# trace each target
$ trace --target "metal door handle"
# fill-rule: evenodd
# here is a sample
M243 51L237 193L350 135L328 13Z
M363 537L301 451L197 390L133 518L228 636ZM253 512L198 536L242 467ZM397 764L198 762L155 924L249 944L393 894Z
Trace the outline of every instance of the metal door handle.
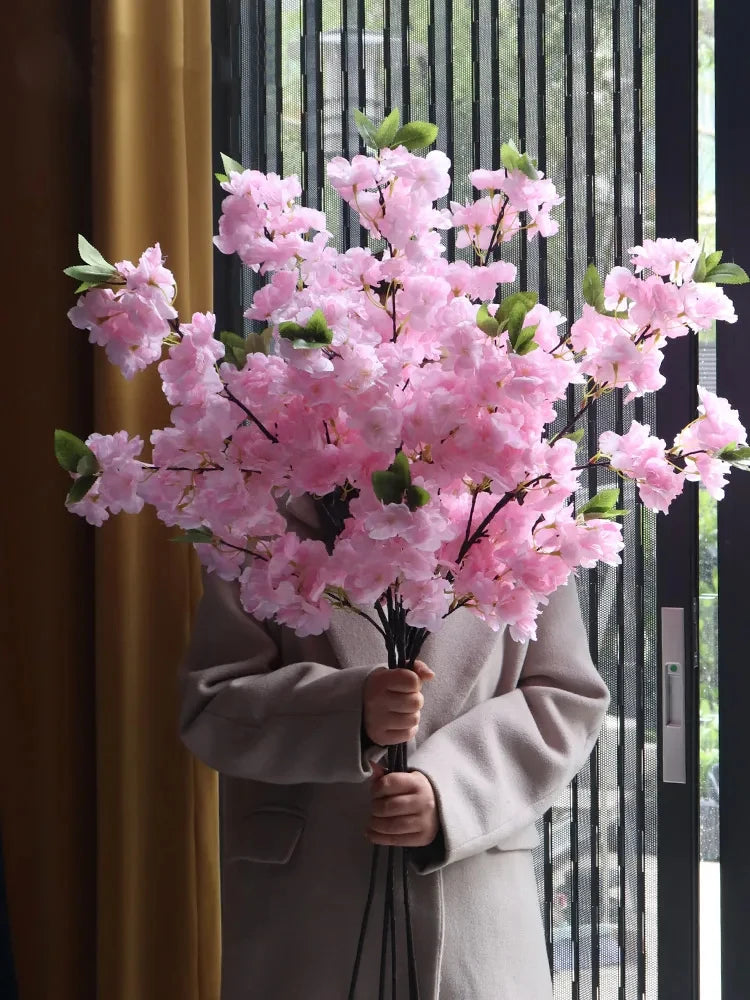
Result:
M685 628L684 608L661 608L662 713L662 777L664 782L686 784L685 694Z

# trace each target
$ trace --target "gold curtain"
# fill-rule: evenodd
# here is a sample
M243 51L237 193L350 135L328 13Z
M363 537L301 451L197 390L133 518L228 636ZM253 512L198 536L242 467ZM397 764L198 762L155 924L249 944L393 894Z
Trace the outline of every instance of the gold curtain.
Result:
M16 968L22 1000L215 1000L218 996L219 941L217 796L215 778L192 759L178 742L176 669L188 635L200 581L190 552L167 541L169 534L151 515L119 516L95 532L63 510L65 478L52 457L52 429L59 425L82 435L126 429L143 437L169 415L153 370L126 381L65 319L73 287L59 272L75 259L75 232L86 231L108 259L133 258L158 239L178 280L180 316L211 307L210 0L92 0L91 20L76 0L40 0L32 6L14 5L3 39L3 92L15 94L15 111L6 140L4 193L11 217L14 268L5 334L9 343L3 425L13 427L13 490L4 490L2 687L0 694L2 773L0 812Z

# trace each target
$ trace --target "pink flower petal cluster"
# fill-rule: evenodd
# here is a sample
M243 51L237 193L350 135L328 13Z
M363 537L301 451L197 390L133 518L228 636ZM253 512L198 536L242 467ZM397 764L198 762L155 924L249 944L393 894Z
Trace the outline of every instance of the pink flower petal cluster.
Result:
M674 499L681 493L684 486L684 476L665 455L666 444L663 440L651 435L649 426L633 421L627 433L621 436L613 432L604 432L599 439L599 449L601 454L609 457L612 468L636 481L641 499L646 507L656 511L666 512Z
M119 367L127 379L160 358L164 341L170 333L170 322L178 316L172 305L175 288L173 275L164 267L160 248L158 244L144 252L137 267L126 260L115 265L125 281L124 288L92 288L79 297L76 305L68 313L68 318L76 328L89 331L89 342L104 347L109 361Z
M143 463L137 459L143 448L141 437L130 438L126 431L119 431L112 435L91 434L85 443L96 457L100 470L94 484L81 501L67 504L69 510L84 517L91 524L99 526L112 514L123 512L139 513L145 503L138 491L146 472ZM80 478L75 474L74 479Z
M660 238L655 240L647 239L641 245L630 248L631 260L638 274L645 269L652 271L656 275L666 276L676 284L681 284L691 278L701 250L700 244L692 239L681 241L671 238Z
M255 560L240 575L240 591L243 604L249 612L261 619L273 617L302 636L322 633L330 622L330 604L323 599L327 578L328 554L322 542L315 540L300 540L295 533L285 532L270 545L268 559Z
M169 359L162 362L158 367L166 397L171 405L192 405L204 403L208 395L219 393L224 388L216 366L217 361L224 356L224 345L214 338L215 318L213 314L194 313L191 324L183 324L179 327L183 339L169 349Z
M118 264L124 286L90 291L70 314L128 375L161 356L163 339L171 332L169 357L158 366L172 412L170 425L152 432L152 466L139 463L140 441L120 434L89 439L103 469L85 499L70 508L98 524L118 510L136 510L148 502L168 526L209 531L212 540L195 545L202 563L225 579L239 579L242 605L257 618L271 618L301 634L318 634L328 626L332 600L370 610L388 588L404 601L410 624L433 631L458 605L520 640L531 639L546 599L578 568L620 562L622 526L612 518L577 515L572 504L586 460L574 440L549 434L571 385L585 384L585 400L620 387L637 396L662 387L661 361L669 340L719 320L735 321L733 306L721 289L692 281L697 243L657 240L632 249L635 270L615 267L604 282L604 311L597 296L566 334L565 318L540 303L527 311L520 328L482 332L479 302L497 319L499 287L517 277L513 264L489 259L480 266L445 257L444 232L454 226L458 246L473 247L481 259L521 229L547 236L557 228L549 213L561 201L550 180L513 171L475 171L470 178L482 196L471 205L435 206L450 190L449 160L438 150L419 158L403 148L330 162L328 178L374 238L373 247L339 252L331 245L324 215L299 205L300 181L248 170L229 174L216 245L267 277L246 315L272 330L271 354L251 353L239 369L225 362L212 313L198 313L175 330L174 283L156 246L135 264ZM604 433L598 452L619 475L635 480L645 505L665 512L688 479L700 479L716 496L722 491L729 464L718 456L727 445L744 445L746 432L728 403L702 390L699 415L670 449L636 421L625 434ZM349 515L335 541L303 540L290 530L288 498L325 497L338 488L350 496ZM408 464L412 488L396 490L392 504L378 500L371 475L388 469L400 451ZM321 314L327 327L324 346L280 336L285 322L320 333Z
M738 413L727 400L704 388L699 386L698 391L700 402L698 408L699 417L677 435L674 446L677 454L684 457L686 464L685 475L688 480L701 482L712 497L718 500L723 499L725 487L731 467L730 463L721 459L719 455L727 446L742 447L747 445L747 432L741 421Z

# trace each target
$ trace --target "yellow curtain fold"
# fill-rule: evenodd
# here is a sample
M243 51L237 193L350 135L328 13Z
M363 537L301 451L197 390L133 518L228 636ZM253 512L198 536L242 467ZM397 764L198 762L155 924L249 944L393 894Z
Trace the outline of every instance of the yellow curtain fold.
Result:
M178 742L176 668L186 643L200 584L191 550L168 542L171 533L148 514L112 520L96 537L95 579L98 802L98 994L108 1000L212 1000L218 996L218 845L215 778L193 761ZM133 258L158 239L177 280L180 316L211 308L212 242L210 98L210 0L109 0L94 3L92 93L94 242L110 259ZM168 422L168 410L154 369L128 382L100 356L95 363L94 396L95 427L104 433L123 428L142 435Z
M177 675L200 585L192 552L167 540L171 533L148 514L117 516L102 529L89 528L62 508L66 481L52 454L52 430L59 425L80 435L124 429L143 436L169 419L155 370L126 381L65 319L74 286L60 271L76 259L75 232L85 232L109 259L133 258L158 239L178 280L180 316L211 308L212 251L210 91L210 0L92 0L91 10L73 0L40 0L32 6L13 5L3 39L2 89L15 96L3 167L14 260L8 336L11 351L3 418L24 444L13 450L14 490L4 490L2 610L3 660L0 666L0 815L15 960L22 1000L217 1000L219 991L218 807L215 776L193 760L179 743Z

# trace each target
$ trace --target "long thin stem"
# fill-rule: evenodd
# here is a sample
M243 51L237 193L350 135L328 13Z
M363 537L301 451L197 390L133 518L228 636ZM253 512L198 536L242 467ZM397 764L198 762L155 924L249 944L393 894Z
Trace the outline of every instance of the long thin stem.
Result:
M375 889L380 853L380 845L374 845L373 849L367 895L362 919L353 968L348 994L348 1000L354 1000L359 973L364 947L364 943L375 893Z
M488 247L482 260L482 265L486 265L497 245L497 239L507 206L509 202L509 196L505 195Z
M563 429L556 434L549 440L549 445L554 443L566 434L574 427L576 423L597 399L599 394L597 393L592 393L581 407L576 415L567 423ZM601 389L605 388L607 384L602 382Z
M243 410L247 416L261 431L271 442L278 443L278 438L269 431L255 415L251 412L249 408L236 397L225 383L224 390L228 399L233 402Z

